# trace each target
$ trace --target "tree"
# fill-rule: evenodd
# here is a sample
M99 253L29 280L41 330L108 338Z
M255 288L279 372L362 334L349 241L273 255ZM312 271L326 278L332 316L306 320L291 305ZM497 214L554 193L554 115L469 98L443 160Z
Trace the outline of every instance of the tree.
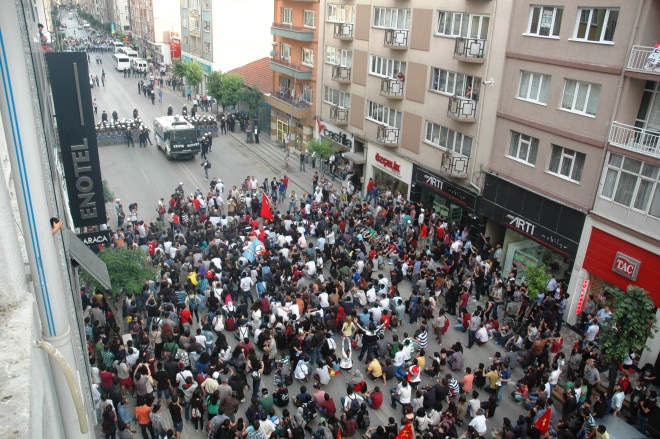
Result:
M528 284L528 292L529 296L532 301L536 300L539 292L544 291L551 276L547 273L545 265L536 265L532 264L525 267L525 279Z
M141 249L130 250L123 248L107 249L99 253L99 257L106 263L112 287L112 295L115 297L124 291L135 294L140 292L144 284L146 279L153 279L158 272L156 268L147 265L148 254ZM88 273L82 270L81 277L83 283L87 285L93 290L101 287Z
M109 184L107 180L103 180L102 183L103 190L104 200L106 203L115 201L115 196L114 192L110 189Z
M608 360L613 363L620 364L626 357L629 352L636 352L646 347L646 340L659 330L656 325L656 314L654 301L649 296L647 291L640 287L630 284L625 292L617 288L605 287L606 291L614 297L613 303L614 309L611 317L602 326L602 331L599 337L599 341Z
M249 111L250 117L254 118L258 117L259 110L263 105L264 101L263 96L256 85L254 85L251 87L243 86L239 91L237 96L238 102L239 102L247 106Z
M239 98L238 100L239 91L244 87L243 78L240 74L232 73L225 73L222 77L221 85L220 89L222 98L221 101L223 106L236 105L238 104Z
M187 68L186 63L182 61L179 59L175 59L172 64L172 74L176 77L180 78L184 78L185 77L187 72Z
M192 86L196 88L202 81L203 77L203 71L201 66L199 63L190 61L191 62L186 62L186 73L185 77L188 85Z
M214 98L219 102L222 102L222 81L223 73L220 71L212 71L208 78L207 87L207 91L210 96Z
M326 138L319 139L311 139L307 144L307 149L310 154L316 153L315 159L325 160L336 151L336 149L331 141Z

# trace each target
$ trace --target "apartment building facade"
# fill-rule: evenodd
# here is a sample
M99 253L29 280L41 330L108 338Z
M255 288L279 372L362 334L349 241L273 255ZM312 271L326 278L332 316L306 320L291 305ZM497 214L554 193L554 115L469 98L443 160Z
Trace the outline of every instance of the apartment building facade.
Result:
M321 37L322 22L321 3L317 0L274 0L274 18L271 27L272 42L270 68L273 73L272 93L265 94L265 102L271 106L271 137L279 142L289 141L291 146L300 149L312 138L316 124L314 120L316 104L318 97L317 83L318 66L321 61L319 41Z
M181 0L180 5L181 27L181 60L198 62L205 75L199 90L205 91L209 74L216 69L225 72L268 55L271 48L270 26L272 22L272 15L261 13L255 15L252 11L264 9L263 1L255 0L231 0L220 2L214 2L210 0ZM249 22L249 31L245 26Z
M656 101L660 69L655 46L660 37L657 25L660 10L657 2L641 0L623 2L619 0L599 1L582 0L551 2L516 1L511 18L492 153L478 212L488 219L488 232L496 242L502 242L504 251L502 265L506 270L515 264L522 273L527 264L544 264L559 278L569 282L570 305L564 317L570 323L576 322L581 295L587 294L609 301L603 286L612 285L624 289L632 282L647 289L660 306L658 277L650 270L660 262L660 209L659 164L660 100ZM650 355L657 355L660 345L648 351Z
M483 179L482 168L488 164L495 119L489 116L496 112L499 95L498 83L502 75L499 59L503 59L511 2L456 0L439 3L430 1L358 1L327 2L324 11L324 35L319 62L322 76L318 92L320 99L318 114L322 122L318 127L317 135L334 139L365 185L371 177L381 191L390 190L417 201L460 224L481 223L475 213Z
M136 46L137 45L140 56L148 61L163 64L171 64L170 42L173 35L181 32L180 0L131 0L130 6L131 10L131 26Z

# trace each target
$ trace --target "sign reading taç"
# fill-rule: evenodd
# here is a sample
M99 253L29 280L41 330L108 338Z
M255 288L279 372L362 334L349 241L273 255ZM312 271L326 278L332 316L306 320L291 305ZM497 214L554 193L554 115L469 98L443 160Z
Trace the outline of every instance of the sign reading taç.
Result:
M641 265L641 261L636 260L620 252L617 252L613 263L612 270L613 271L635 282Z

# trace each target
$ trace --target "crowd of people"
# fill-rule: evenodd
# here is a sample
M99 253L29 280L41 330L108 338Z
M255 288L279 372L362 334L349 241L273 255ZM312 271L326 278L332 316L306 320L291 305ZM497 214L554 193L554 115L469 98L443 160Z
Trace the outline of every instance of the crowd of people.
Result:
M631 417L643 433L657 395L649 387L656 377L650 364L636 371L634 355L621 368L608 393L599 387L603 366L596 336L611 314L588 298L577 338L561 328L568 297L564 283L552 277L535 297L519 279L516 267L501 268L502 248L483 235L473 237L468 228L448 223L442 216L387 190L374 193L373 183L363 201L360 191L333 190L330 178L319 174L308 194L289 193L287 175L260 182L253 175L231 189L214 176L207 192L186 193L182 185L157 204L159 224L147 224L139 219L137 203L130 204L128 217L117 199L118 230L113 233L113 247L144 248L159 275L145 281L140 293L122 296L121 319L113 313L106 294L83 290L82 295L98 413L106 437L128 438L133 417L127 409L127 398L136 397L135 419L144 438L179 437L186 421L212 438L335 438L339 428L346 438L361 433L368 439L393 439L409 423L417 437L430 438L486 438L488 423L505 397L521 404L520 414L509 414L492 432L493 437L607 438L605 427L596 425L598 417L622 415L624 397L629 400ZM491 360L467 367L463 354L468 349L477 349L488 342L499 348ZM402 418L391 417L385 426L369 420L385 401L402 412ZM346 380L346 391L339 395L326 391L331 380ZM460 341L444 348L442 342L448 331L465 332ZM161 412L168 410L174 426L166 429ZM574 343L568 356L562 348L566 336ZM303 385L295 395L288 394L294 380ZM512 377L516 367L523 371L520 380ZM554 390L559 385L564 390L560 399Z

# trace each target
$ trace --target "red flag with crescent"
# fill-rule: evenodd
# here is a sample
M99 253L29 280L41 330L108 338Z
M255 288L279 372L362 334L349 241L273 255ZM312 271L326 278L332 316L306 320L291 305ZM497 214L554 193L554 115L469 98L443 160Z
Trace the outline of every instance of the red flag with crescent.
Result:
M326 127L325 124L323 124L320 117L317 117L316 122L317 120L317 129L319 136L325 128Z
M547 434L548 430L549 430L549 426L551 419L551 410L549 407L536 422L535 425L539 432L543 435Z
M342 433L341 428L338 428L337 431L336 439L342 439Z
M405 425L397 435L395 439L412 439L415 437L413 432L412 423L413 422L410 422Z
M271 210L270 201L267 195L262 191L261 217L265 219L267 219L271 221L275 218Z

